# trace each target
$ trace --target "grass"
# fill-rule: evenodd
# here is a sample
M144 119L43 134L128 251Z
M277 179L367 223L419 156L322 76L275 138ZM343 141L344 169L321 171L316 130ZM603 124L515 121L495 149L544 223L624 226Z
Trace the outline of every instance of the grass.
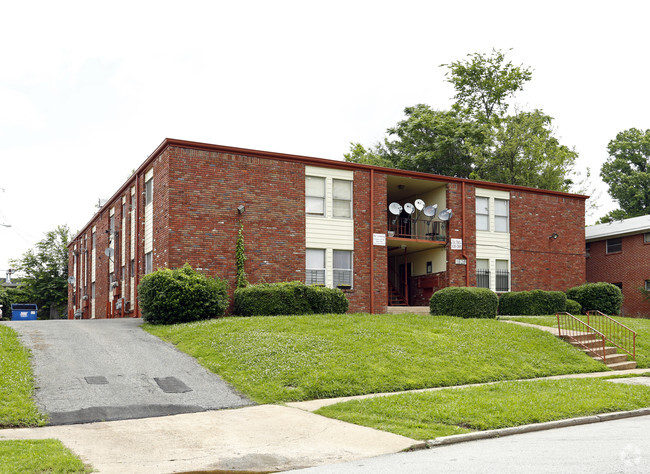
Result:
M58 440L47 439L45 440L32 440L0 441L0 474L29 473L84 473L93 472L88 467Z
M570 373L607 370L604 366L551 335L538 330L501 323L497 321L423 315L386 315L353 314L238 318L232 317L194 323L165 326L143 325L147 331L175 345L258 403L269 403L334 397L546 376Z
M623 317L613 317L622 324L633 330L637 333L636 342L636 360L638 368L650 368L650 319L646 319ZM557 327L557 320L555 315L550 316L529 316L507 317L500 317L500 319L505 319L512 320L545 326Z
M46 423L47 417L40 413L32 397L34 389L34 378L30 363L30 352L22 347L19 341L17 333L12 329L6 326L0 325L0 428L17 427L42 426Z
M475 431L503 428L617 411L631 410L650 406L650 387L617 384L598 379L563 379L522 382L507 382L489 385L387 396L345 402L321 408L316 413L329 417L398 434L420 440L426 440L438 437Z

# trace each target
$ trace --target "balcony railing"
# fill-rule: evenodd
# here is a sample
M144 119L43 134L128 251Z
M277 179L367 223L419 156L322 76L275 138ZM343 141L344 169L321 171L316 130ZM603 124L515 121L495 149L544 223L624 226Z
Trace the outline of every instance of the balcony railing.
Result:
M392 237L425 240L429 240L439 242L446 242L447 238L447 222L441 221L431 221L427 218L419 220L411 218L405 218L401 216L397 217L389 214L388 219L388 236Z

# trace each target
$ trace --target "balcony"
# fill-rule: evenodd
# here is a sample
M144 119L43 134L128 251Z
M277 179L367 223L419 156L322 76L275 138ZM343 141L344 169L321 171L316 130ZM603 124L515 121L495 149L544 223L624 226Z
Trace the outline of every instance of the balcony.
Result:
M408 217L388 215L388 238L407 239L429 241L440 243L446 243L447 239L447 222L443 221L434 221L427 218L418 220Z

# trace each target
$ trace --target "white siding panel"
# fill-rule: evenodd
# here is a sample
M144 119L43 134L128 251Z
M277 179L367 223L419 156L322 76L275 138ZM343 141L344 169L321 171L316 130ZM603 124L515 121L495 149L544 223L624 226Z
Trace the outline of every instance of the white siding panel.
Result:
M305 174L311 176L327 177L337 179L342 179L353 180L354 175L353 171L325 168L310 166L305 166Z
M153 203L149 203L145 208L145 224L144 235L145 239L144 246L144 252L145 254L152 251L153 245Z
M306 248L329 248L343 250L354 250L354 228L352 219L332 219L306 216Z

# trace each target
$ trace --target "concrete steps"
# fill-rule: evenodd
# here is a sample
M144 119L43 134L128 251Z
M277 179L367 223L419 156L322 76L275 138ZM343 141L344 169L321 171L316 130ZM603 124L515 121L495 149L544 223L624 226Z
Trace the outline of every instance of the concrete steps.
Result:
M429 314L430 310L429 306L388 306L386 312L389 314L401 314L405 313L424 314Z
M591 334L580 335L573 337L579 341L569 339L566 335L561 338L578 348L597 361L605 363L606 366L613 370L621 370L634 369L637 365L636 361L628 360L628 355L624 353L618 353L616 347L606 346L604 351L605 357L603 357L603 353L602 340L594 338Z

